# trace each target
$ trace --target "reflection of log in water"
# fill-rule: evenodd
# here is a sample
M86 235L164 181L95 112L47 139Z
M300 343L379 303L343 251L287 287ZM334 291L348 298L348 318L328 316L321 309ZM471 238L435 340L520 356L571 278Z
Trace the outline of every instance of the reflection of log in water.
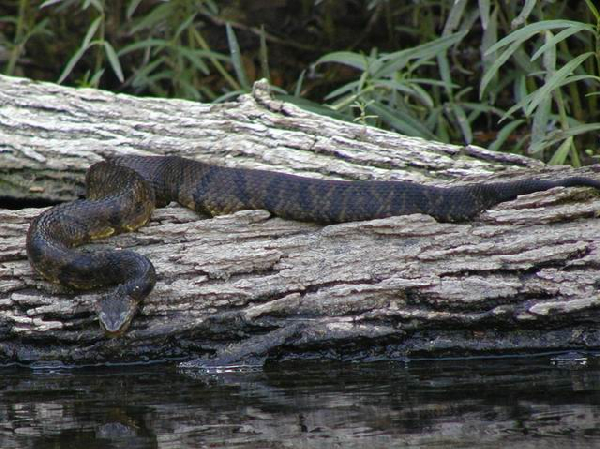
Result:
M214 444L251 447L278 447L283 441L296 447L326 447L332 442L347 447L382 447L395 441L406 445L495 446L529 447L533 436L553 436L557 445L567 440L574 447L599 439L600 402L596 400L600 384L600 372L594 359L590 367L575 371L553 368L548 358L535 359L396 364L377 364L362 366L319 364L285 365L282 369L260 373L214 377L191 375L163 366L133 368L125 370L82 370L33 373L5 368L0 379L0 414L3 418L0 439L3 448L43 448L67 442L73 447L91 447L99 439L130 447L188 448Z
M459 225L437 223L429 216L417 215L324 227L269 218L264 211L247 211L206 221L179 207L157 211L149 227L108 241L111 246L131 247L153 259L160 279L124 339L106 340L97 325L92 303L98 295L77 293L47 283L33 274L25 258L24 239L28 222L40 210L0 211L0 359L25 362L57 359L73 363L179 358L216 354L231 362L243 356L253 360L317 357L340 359L365 359L517 353L600 347L600 334L597 330L600 269L600 198L590 189L557 189L520 198L484 213L477 222ZM544 168L537 162L521 157L425 141L321 117L272 100L264 82L237 103L215 106L177 101L142 99L0 77L0 105L11 114L0 114L0 169L1 195L40 200L69 200L80 194L84 170L103 155L132 153L153 154L166 152L228 165L271 169L310 176L350 179L405 179L436 184L489 179L493 172L505 178L536 176L556 178L575 173L596 177L595 169Z

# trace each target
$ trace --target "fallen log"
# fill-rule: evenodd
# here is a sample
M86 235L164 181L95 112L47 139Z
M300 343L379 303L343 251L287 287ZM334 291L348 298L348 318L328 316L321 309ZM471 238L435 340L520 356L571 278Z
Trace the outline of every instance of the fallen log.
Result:
M590 188L557 188L504 203L466 224L442 224L423 214L337 225L323 226L271 218L266 211L244 211L207 220L175 205L156 211L148 227L95 244L132 248L152 259L159 279L124 338L107 339L98 326L93 304L100 292L83 293L47 283L32 272L25 255L25 235L29 221L42 209L0 210L0 362L43 363L50 360L73 364L200 358L225 363L311 358L361 360L516 354L599 348L600 260L600 196ZM77 89L0 76L0 197L11 203L71 201L83 193L84 172L89 165L113 154L175 154L217 164L266 169L322 178L411 180L436 185L464 182L535 177L551 179L574 175L600 178L598 166L582 168L548 167L532 159L472 147L459 147L390 133L362 125L328 119L272 99L267 82L257 83L252 94L240 97L237 103L209 105L183 101L139 98L86 89Z

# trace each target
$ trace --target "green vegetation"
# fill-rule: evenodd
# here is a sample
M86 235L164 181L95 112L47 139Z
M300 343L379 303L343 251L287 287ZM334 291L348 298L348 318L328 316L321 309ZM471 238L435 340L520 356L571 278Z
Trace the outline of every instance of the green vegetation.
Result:
M241 0L46 0L13 0L0 7L0 50L2 73L144 95L185 98L200 101L226 101L250 90L254 80L266 76L282 98L318 113L394 130L400 133L459 144L478 144L494 150L524 153L554 164L570 163L577 166L595 160L600 117L598 98L600 82L600 14L593 0L581 2L545 2L534 0L478 0L427 0L413 3L388 0L289 0L245 2Z

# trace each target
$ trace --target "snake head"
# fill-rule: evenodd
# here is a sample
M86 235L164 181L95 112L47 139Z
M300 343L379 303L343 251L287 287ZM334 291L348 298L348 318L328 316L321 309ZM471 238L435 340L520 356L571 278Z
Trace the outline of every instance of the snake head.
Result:
M100 325L107 337L119 337L127 330L137 310L137 301L128 294L124 286L118 286L113 292L99 300L96 305L96 308L99 319Z

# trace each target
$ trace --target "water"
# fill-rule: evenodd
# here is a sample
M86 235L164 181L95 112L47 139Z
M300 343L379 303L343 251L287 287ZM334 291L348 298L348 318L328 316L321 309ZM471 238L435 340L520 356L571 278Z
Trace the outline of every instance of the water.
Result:
M586 366L578 363L557 366L547 357L464 361L357 364L304 363L274 367L263 372L216 375L188 374L172 365L63 369L0 368L0 447L5 448L220 448L386 448L390 447L449 448L559 448L600 447L600 368L595 357L590 357Z

